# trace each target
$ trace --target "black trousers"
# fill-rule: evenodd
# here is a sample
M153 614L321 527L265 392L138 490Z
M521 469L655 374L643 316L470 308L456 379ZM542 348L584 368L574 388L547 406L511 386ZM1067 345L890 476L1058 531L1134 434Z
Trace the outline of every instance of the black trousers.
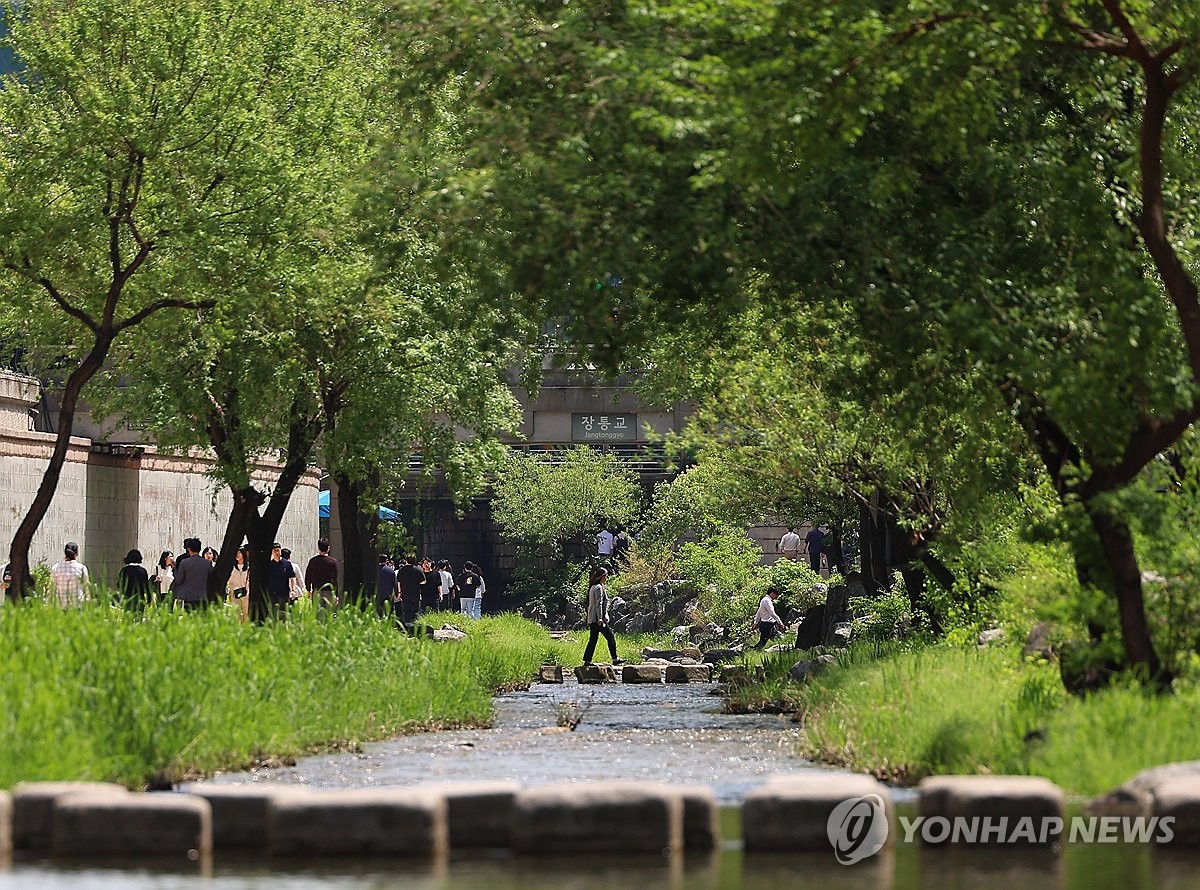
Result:
M617 661L617 650L615 637L610 627L594 622L589 625L590 634L583 658L586 663L592 661L598 636L603 635L607 642L613 662Z

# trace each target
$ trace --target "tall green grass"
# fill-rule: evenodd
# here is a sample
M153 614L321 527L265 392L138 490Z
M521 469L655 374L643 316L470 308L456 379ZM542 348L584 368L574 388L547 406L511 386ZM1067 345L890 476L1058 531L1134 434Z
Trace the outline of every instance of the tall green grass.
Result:
M1200 758L1200 738L1194 728L1200 693L1189 685L1170 697L1152 697L1133 687L1117 687L1080 699L1065 695L1055 665L1023 662L1015 647L961 648L940 646L915 649L853 650L838 668L803 685L783 680L778 669L795 656L768 663L767 689L773 689L803 716L805 755L893 780L911 782L929 774L956 773L1028 774L1045 776L1074 794L1093 795L1112 789L1143 768L1172 761ZM764 695L763 689L742 693Z
M33 601L0 612L0 788L28 779L107 779L134 787L246 764L264 757L285 757L324 747L349 745L423 728L483 723L490 719L492 692L528 680L559 646L539 626L508 615L470 623L468 640L444 644L408 638L386 622L350 609L325 622L303 608L290 621L258 627L239 624L228 608L188 614L157 608L133 614L96 602L68 612Z

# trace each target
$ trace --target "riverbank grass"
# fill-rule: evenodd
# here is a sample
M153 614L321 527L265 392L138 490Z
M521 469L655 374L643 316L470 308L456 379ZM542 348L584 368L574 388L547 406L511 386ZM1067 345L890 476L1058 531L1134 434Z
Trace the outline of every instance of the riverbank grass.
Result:
M1194 728L1200 693L1189 684L1172 696L1152 696L1133 686L1112 688L1080 699L1064 693L1055 664L1024 662L1017 647L956 648L945 645L915 648L855 647L831 671L802 685L783 678L796 659L793 652L764 661L768 681L738 693L748 708L747 698L782 700L800 715L804 729L802 755L908 784L928 775L958 773L1028 774L1045 776L1073 794L1094 795L1109 791L1142 769L1167 762L1200 758L1200 740Z
M282 760L311 751L345 748L415 730L486 723L491 717L493 691L526 683L561 647L540 626L509 615L469 623L467 640L452 644L410 639L388 622L349 608L330 621L301 608L292 620L260 627L239 624L229 608L187 614L158 607L134 614L96 602L68 612L33 601L0 609L0 772L0 789L22 780L87 779L119 781L131 787L166 784L188 776Z

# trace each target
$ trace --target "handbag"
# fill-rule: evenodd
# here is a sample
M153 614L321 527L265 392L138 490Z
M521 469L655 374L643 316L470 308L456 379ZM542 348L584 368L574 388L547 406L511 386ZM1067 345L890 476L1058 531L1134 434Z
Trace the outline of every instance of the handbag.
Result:
M247 588L236 588L233 592L234 597L237 599L245 598L247 596L248 592Z

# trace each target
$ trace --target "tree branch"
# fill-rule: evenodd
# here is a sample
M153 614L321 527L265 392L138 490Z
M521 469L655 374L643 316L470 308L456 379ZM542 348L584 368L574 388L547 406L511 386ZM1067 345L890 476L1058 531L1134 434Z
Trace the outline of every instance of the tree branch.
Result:
M217 302L213 299L203 300L188 300L177 298L165 298L149 304L134 314L114 326L114 333L119 333L140 323L153 314L161 310L174 308L183 309L205 310L213 308Z

